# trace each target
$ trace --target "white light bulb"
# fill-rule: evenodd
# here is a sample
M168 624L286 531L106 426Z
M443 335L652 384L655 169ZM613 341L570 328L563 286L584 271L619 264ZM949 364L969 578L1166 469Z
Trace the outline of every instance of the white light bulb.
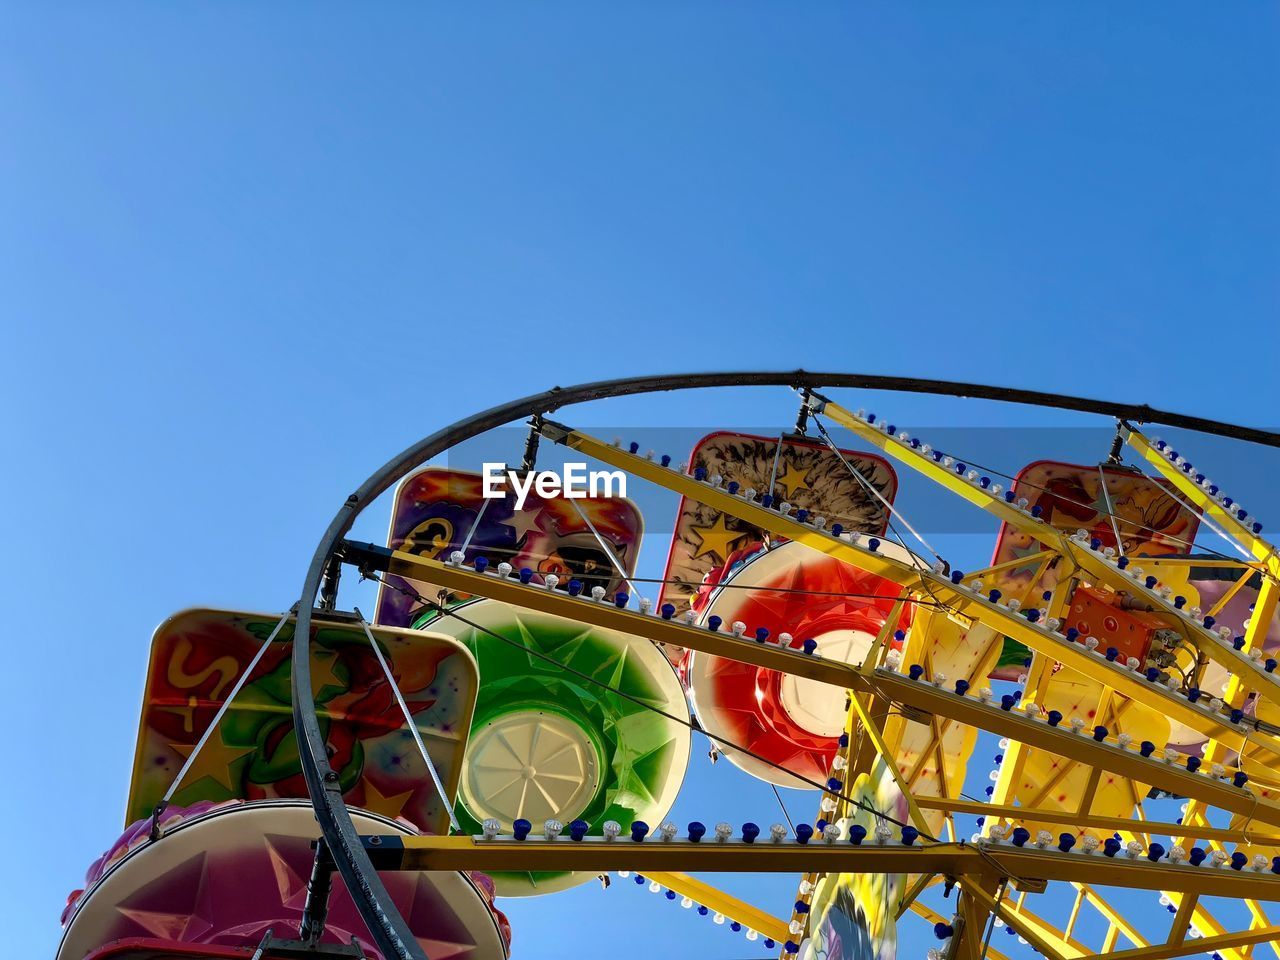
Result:
M714 826L714 831L717 841L722 843L727 841L733 836L733 825L727 822L719 822Z
M605 822L602 827L603 838L607 841L614 841L621 832L621 825L616 821L609 820Z
M784 824L775 823L770 826L770 836L773 843L782 843L788 836L788 829Z
M563 823L555 819L547 819L544 823L544 837L548 840L554 840L563 832Z
M485 839L491 840L497 837L501 831L501 824L497 819L489 818L484 821L482 825L482 829Z
M510 563L503 562L498 564L497 569L499 576L504 579L509 578L513 568Z
M659 832L663 841L668 842L672 841L678 833L678 827L673 821L666 821L660 825Z

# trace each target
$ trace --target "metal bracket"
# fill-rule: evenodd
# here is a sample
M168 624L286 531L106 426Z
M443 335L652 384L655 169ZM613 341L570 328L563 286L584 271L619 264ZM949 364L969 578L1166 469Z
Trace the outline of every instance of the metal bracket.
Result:
M332 876L336 866L326 841L322 838L312 843L315 853L298 935L300 941L312 947L317 946L325 930L332 886Z

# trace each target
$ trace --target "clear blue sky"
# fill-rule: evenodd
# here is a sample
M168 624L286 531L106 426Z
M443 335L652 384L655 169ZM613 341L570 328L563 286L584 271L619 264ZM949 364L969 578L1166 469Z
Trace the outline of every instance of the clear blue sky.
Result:
M1261 425L1276 423L1278 343L1280 14L1273 4L936 3L415 5L9 3L0 12L0 402L5 450L3 579L8 617L6 863L0 882L9 953L51 954L63 898L119 828L150 631L166 614L192 603L281 610L295 599L307 558L339 502L378 463L414 439L482 406L556 384L649 371L798 366L969 379L1139 401ZM764 955L724 931L616 886L514 907L518 959L565 954L608 939L622 957ZM587 413L597 423L716 425L782 423L791 401L769 394L705 401L660 397ZM680 815L770 820L772 795L700 763L698 749ZM904 424L1076 424L1080 418L901 397L888 401ZM1247 450L1221 470L1267 489ZM748 882L742 890L781 910L787 891ZM374 510L365 532L380 537L387 514ZM902 955L918 960L927 945L913 934ZM1010 449L1008 465L1053 450ZM990 537L968 545L980 562Z

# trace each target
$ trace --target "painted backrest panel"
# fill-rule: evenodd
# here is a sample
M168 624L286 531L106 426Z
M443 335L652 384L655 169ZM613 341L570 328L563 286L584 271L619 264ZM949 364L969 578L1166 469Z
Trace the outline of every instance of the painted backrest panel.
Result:
M1117 528L1126 555L1155 557L1187 552L1198 531L1199 518L1181 506L1162 481L1129 470L1038 460L1020 471L1011 489L1020 498L1027 498L1029 508L1040 507L1045 521L1070 534L1082 528L1106 547L1115 548ZM1033 598L1056 585L1058 574L1055 569L1042 570L1033 556L1044 548L1030 535L1001 524L991 566L1005 565L1026 557L1026 564L1011 566L997 576L988 578L989 586L998 587L1008 597L1019 597L1031 590ZM1023 660L1029 655L1026 647L1007 638L992 678L1015 679L1023 672ZM1115 515L1115 526L1108 514Z
M849 530L881 534L887 526L888 512L881 500L866 488L868 483L891 504L897 492L897 476L886 460L872 454L842 450L844 460L825 445L731 432L716 432L697 442L690 456L690 470L705 466L709 477L719 473L726 481L736 481L744 491L752 487L762 494L772 488L775 498L828 519L828 526L839 523ZM688 497L681 498L660 601L675 604L678 614L692 606L699 611L706 602L708 589L723 580L735 567L760 549L768 537L763 530ZM866 484L851 475L849 465L859 472Z
M316 618L312 628L312 676L319 720L346 802L391 817L402 817L422 831L444 832L448 825L447 806L455 796L477 692L478 678L475 660L461 642L435 633L377 628L373 630L449 795L447 802L438 796L379 663L359 623ZM182 611L161 624L153 638L126 821L150 816L237 680L279 620L278 615L204 609ZM183 807L202 801L307 797L294 732L289 678L294 624L291 618L250 676L172 799Z
M535 583L552 572L564 580L574 576L589 588L600 584L612 593L623 582L592 529L598 532L628 575L633 574L644 528L639 510L631 500L619 496L568 500L562 497L544 498L530 491L522 509L517 511L515 494L508 492L502 499L484 499L481 473L431 467L405 478L396 491L387 546L432 559L447 559L453 551L465 549L467 563L482 555L493 565L508 561L516 571L529 566L535 573ZM427 583L389 575L379 595L376 622L391 627L409 627L423 610L412 591L434 600L439 589Z

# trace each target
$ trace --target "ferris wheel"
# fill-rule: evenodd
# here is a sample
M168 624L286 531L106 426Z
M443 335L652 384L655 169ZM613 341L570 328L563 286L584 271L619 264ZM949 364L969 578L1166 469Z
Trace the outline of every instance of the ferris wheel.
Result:
M549 895L608 873L648 888L738 932L765 956L891 960L904 924L933 928L929 960L1009 960L1018 948L1060 960L1103 954L1145 960L1204 953L1245 960L1263 943L1280 954L1280 925L1266 911L1280 896L1280 621L1276 620L1280 561L1259 520L1211 479L1208 466L1139 427L1155 423L1279 447L1280 435L1140 407L974 385L802 372L643 378L555 390L492 409L427 437L377 471L338 510L312 560L298 604L281 614L199 609L171 616L154 636L124 832L68 901L60 960L198 957L506 958L512 935L499 898ZM864 390L915 391L1075 409L1115 422L1115 441L1099 463L1043 459L997 469L897 426L892 416L857 407ZM575 404L692 387L774 390L796 427L772 436L717 430L686 451L653 450L574 426ZM812 791L812 817L804 822L678 823L670 819L698 731L711 740L713 756L766 783ZM988 518L994 555L981 569L959 569L932 547L907 490L927 489L949 507ZM670 514L655 517L612 488L583 499L532 482L543 445L556 444L600 474L666 491ZM509 423L528 423L522 458L499 491L486 471L428 465L458 444ZM698 874L794 874L795 899L768 906L744 902ZM636 561L647 522L675 529L663 575L640 578ZM392 490L387 543L347 540L356 515ZM380 584L373 616L340 609L343 570ZM1137 889L1169 913L1161 931L1125 897Z

